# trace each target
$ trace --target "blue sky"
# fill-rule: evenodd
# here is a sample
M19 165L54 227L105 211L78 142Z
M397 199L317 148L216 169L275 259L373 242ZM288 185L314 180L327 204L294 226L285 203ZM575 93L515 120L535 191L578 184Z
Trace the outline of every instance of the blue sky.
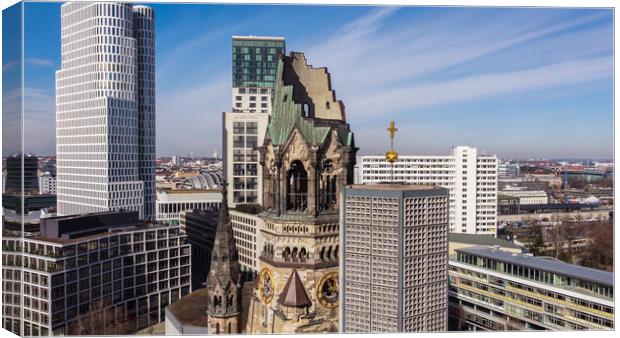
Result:
M221 153L221 112L231 110L231 35L274 35L286 37L287 51L304 51L313 66L328 66L337 98L344 101L348 121L356 135L361 154L383 153L389 143L385 129L392 118L400 129L395 146L403 154L448 154L453 145L468 144L503 158L612 158L613 147L613 12L606 9L431 7L205 5L156 4L157 134L158 155ZM27 3L25 17L26 151L42 154L54 154L54 71L60 67L60 4Z

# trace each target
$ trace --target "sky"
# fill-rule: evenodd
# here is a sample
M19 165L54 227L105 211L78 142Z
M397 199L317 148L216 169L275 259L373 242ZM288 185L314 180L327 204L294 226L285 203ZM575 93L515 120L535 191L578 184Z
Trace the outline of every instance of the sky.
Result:
M398 128L394 145L400 154L449 154L453 146L470 144L486 154L496 154L501 158L613 158L613 12L609 9L335 6L267 5L154 4L156 16L156 64L157 154L161 156L221 153L222 112L231 110L232 35L285 36L287 51L303 51L314 67L328 67L337 98L345 103L347 120L355 134L359 154L382 154L390 147L386 127L394 119ZM55 154L54 75L60 64L60 3L26 3L24 20L25 30L24 82L26 151L42 155Z

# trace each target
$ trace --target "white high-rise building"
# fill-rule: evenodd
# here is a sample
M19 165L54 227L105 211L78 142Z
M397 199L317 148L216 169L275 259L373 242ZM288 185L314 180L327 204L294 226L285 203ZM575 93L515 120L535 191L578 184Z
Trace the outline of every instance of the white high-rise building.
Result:
M475 147L463 146L456 146L453 150L451 155L443 156L430 156L422 155L418 156L400 155L398 160L394 165L394 181L421 184L432 184L441 186L450 190L449 223L451 232L491 235L496 237L497 217L497 192L498 160L495 155L480 155ZM386 161L384 156L359 156L357 162L358 166L357 183L374 183L387 182L391 180L391 165Z
M229 191L228 198L228 206L233 207L239 204L262 204L262 167L259 162L259 155L256 147L263 144L267 126L269 122L269 114L229 112L223 114L224 124L223 135L225 174Z
M56 194L56 177L54 176L49 172L44 172L39 178L39 193L42 194Z
M154 14L151 8L120 3L100 3L70 2L61 7L62 64L56 75L57 205L59 215L78 214L122 209L139 211L142 218L153 220L155 213L155 141Z

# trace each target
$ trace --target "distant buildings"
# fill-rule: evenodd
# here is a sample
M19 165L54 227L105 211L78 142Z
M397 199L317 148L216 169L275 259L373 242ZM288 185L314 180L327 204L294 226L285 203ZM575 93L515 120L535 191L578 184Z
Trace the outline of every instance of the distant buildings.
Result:
M614 330L614 280L613 273L570 264L550 258L529 256L487 247L474 246L456 249L456 257L451 258L449 277L450 316L455 330Z
M500 161L502 162L498 165L498 177L501 178L507 178L518 177L520 174L520 165L517 163L513 163L504 161Z
M394 166L394 181L418 184L430 184L437 185L447 188L450 192L450 203L449 214L450 232L481 234L495 236L497 223L497 192L498 161L495 155L480 155L475 147L459 146L453 149L451 156L418 156L400 155ZM358 161L358 183L372 183L389 182L391 178L391 166L383 156L359 156Z
M168 226L146 225L138 219L138 212L99 212L88 215L45 218L41 220L41 233L37 236L23 238L19 237L3 236L3 327L21 336L34 336L80 334L104 334L78 322L88 315L100 311L105 314L99 320L105 324L116 316L130 319L130 329L134 330L158 323L163 319L164 307L190 292L190 245L184 243L178 227ZM23 332L19 329L23 317Z
M519 206L528 205L545 204L549 203L549 198L547 192L543 190L525 190L517 188L512 189L501 190L500 193L505 196L514 197L519 199Z
M39 194L39 185L37 173L38 171L38 159L35 155L26 154L9 155L6 159L6 173L4 187L4 193L9 194L23 195L35 194Z
M198 210L219 209L222 202L222 195L220 189L157 189L156 214L157 221L161 221L170 222L178 224L181 212L187 210Z
M155 216L155 98L154 12L149 7L117 3L96 3L68 2L61 7L62 64L56 75L56 142L58 214L63 215L80 214L122 209L138 211L143 219L153 220Z
M56 194L56 176L49 172L46 172L39 176L39 190L40 194Z
M232 41L232 81L233 85L232 94L232 106L234 112L258 112L271 114L271 101L273 90L276 80L276 69L280 56L285 55L285 37L241 36L233 36Z
M340 238L342 247L341 274L341 331L346 333L361 332L382 332L447 331L447 298L448 224L449 193L447 189L432 186L399 184L375 184L371 185L354 185L346 188L343 195Z

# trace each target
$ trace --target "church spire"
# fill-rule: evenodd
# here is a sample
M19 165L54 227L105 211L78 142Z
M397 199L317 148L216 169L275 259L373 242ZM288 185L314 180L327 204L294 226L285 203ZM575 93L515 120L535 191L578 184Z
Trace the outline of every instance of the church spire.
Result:
M234 238L227 205L227 197L226 182L224 182L222 192L222 203L220 209L219 219L215 235L212 253L210 270L207 279L206 285L208 289L209 304L207 312L210 324L210 333L238 333L238 316L241 311L240 304L240 270Z

